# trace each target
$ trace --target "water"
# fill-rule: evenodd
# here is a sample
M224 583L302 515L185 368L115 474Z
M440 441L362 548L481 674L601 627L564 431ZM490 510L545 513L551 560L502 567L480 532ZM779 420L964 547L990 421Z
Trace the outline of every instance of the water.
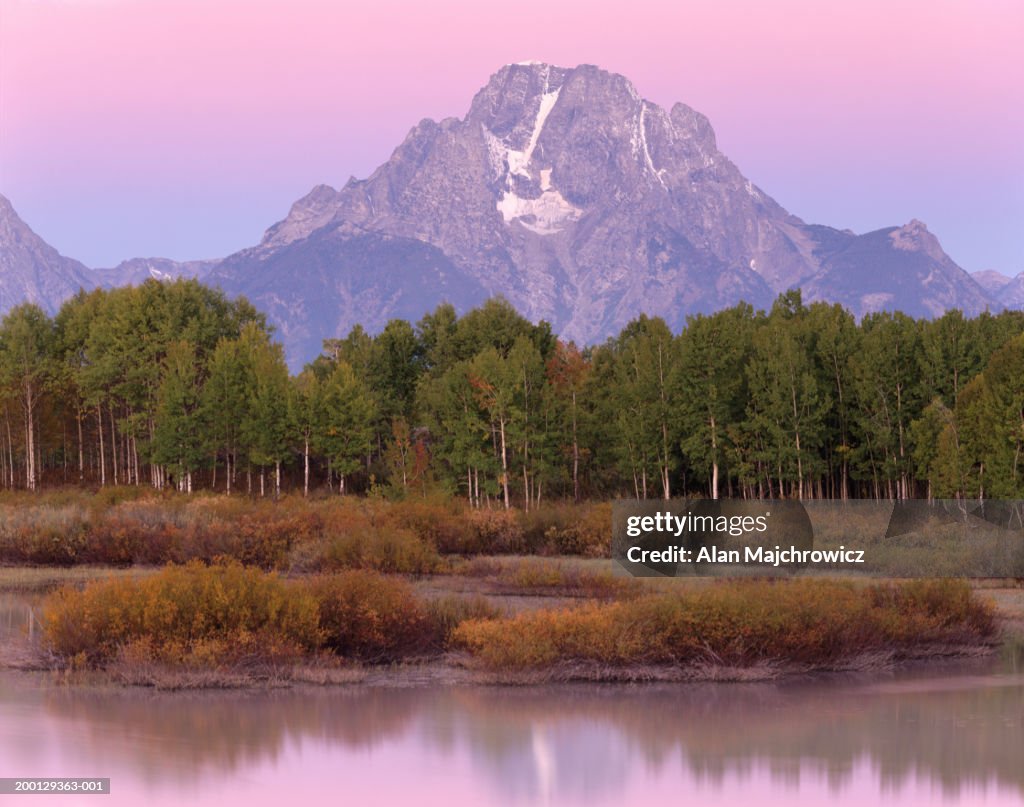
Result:
M357 805L627 805L631 804L768 805L869 804L1024 805L1024 677L1018 658L1009 656L971 666L867 677L838 677L780 684L669 686L602 686L398 688L361 687L243 692L160 693L137 689L63 687L46 674L0 672L0 776L56 776L111 777L112 796L39 796L41 803L153 805L209 804L274 805L334 803ZM29 617L28 602L0 601L0 632L23 627Z

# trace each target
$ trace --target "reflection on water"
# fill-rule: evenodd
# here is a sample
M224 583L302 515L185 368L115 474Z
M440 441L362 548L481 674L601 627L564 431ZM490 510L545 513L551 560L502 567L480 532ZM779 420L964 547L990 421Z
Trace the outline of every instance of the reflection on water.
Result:
M29 596L6 593L0 593L0 643L16 638L27 638L34 640L39 629L41 610L40 605L42 597L38 596Z
M110 776L114 793L104 804L244 803L248 805L322 802L332 792L340 804L526 804L777 803L1024 804L1024 679L1018 656L993 669L781 684L660 686L575 686L532 688L345 688L239 692L155 693L144 690L64 688L37 674L0 673L0 776ZM53 797L66 805L83 797Z
M896 797L920 792L971 805L986 797L1007 803L1024 802L1024 675L992 675L893 679L885 682L739 686L392 689L348 689L241 693L162 694L136 690L74 690L43 684L39 676L0 675L0 775L110 775L122 793L170 798L184 790L192 800L234 781L284 783L293 775L305 776L308 788L344 777L346 787L396 796L403 785L413 795L429 785L421 779L402 779L409 766L452 771L469 803L630 803L655 785L670 783L679 794L745 793L760 799L822 788L834 798L867 790ZM394 781L378 781L381 769L394 771ZM41 770L44 759L62 766Z

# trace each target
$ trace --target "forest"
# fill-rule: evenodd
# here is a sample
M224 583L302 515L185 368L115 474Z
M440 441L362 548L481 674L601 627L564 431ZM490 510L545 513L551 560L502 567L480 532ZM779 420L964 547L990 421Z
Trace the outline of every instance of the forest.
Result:
M372 493L397 498L444 492L464 498L472 507L535 508L543 502L680 496L810 498L1022 497L1024 490L1024 312L1010 311L967 318L955 310L929 321L894 313L869 314L859 321L841 306L803 302L798 290L781 295L767 313L743 304L708 315L691 316L681 333L673 333L661 319L640 316L603 344L581 348L558 339L547 323L531 324L500 297L462 315L445 303L416 323L394 319L376 336L357 326L343 338L325 339L321 356L293 375L265 317L244 299L232 300L194 280L78 293L52 317L31 303L12 309L0 324L0 477L3 488L133 485L271 496L292 492Z

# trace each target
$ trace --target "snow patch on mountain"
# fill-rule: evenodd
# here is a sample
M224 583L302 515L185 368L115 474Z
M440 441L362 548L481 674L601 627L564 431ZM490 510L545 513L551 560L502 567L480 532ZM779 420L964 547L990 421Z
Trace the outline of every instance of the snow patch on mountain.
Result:
M541 97L537 114L529 141L524 151L509 149L506 158L510 175L518 175L527 178L531 178L528 168L530 162L538 140L547 118L558 99L560 88L552 92L545 92Z
M567 224L580 218L582 211L566 200L560 192L549 187L537 199L528 199L520 197L512 191L505 191L496 206L507 225L518 219L525 228L541 235L550 235L560 231Z
M642 147L646 167L649 172L654 175L663 187L667 187L662 177L663 172L656 169L651 156L646 135L646 116L647 106L645 102L641 102L641 107L638 122L639 136Z

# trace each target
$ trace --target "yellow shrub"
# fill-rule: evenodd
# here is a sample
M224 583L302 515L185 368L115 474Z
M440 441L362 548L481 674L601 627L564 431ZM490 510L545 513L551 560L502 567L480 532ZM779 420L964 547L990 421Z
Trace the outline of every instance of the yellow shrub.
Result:
M567 610L523 613L506 620L467 620L454 631L454 641L478 657L487 666L498 669L515 669L545 666L562 661L586 660L611 664L673 664L707 661L739 665L775 660L821 665L870 650L899 650L923 643L976 640L993 635L995 625L991 608L974 597L966 583L951 581L919 581L911 584L862 587L829 581L797 581L793 582L723 582L703 592L650 595L632 601L589 605Z
M137 655L145 651L154 659L171 663L230 662L251 656L272 660L315 649L321 642L316 602L310 593L271 574L233 564L207 567L195 562L183 567L170 567L153 576L139 580L96 581L81 591L66 587L52 594L45 603L43 620L45 641L57 653L68 658L82 654L92 663L104 663L128 647Z
M318 604L320 625L323 631L325 646L340 655L370 661L385 661L426 649L430 638L430 626L427 612L415 596L411 586L401 579L392 578L370 571L354 570L312 579L308 587Z
M417 574L429 573L438 567L440 560L436 552L410 531L392 527L375 527L371 526L337 535L327 540L323 546L319 568L324 571L344 569L369 569L385 572Z

